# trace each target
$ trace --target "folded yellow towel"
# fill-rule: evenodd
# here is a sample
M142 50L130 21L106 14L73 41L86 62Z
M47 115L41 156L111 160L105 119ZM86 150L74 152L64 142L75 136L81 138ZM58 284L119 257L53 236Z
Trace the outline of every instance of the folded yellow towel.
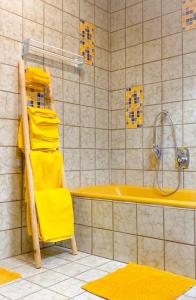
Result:
M55 150L59 148L59 134L58 125L60 122L57 116L56 112L53 111L49 109L28 107L29 124L29 128L31 147L32 150L39 149L48 149Z
M82 288L89 292L101 297L105 299L114 300L175 300L179 296L184 293L190 288L196 284L195 280L168 272L159 270L151 267L129 263L127 266L105 276L97 280L85 284Z
M36 207L38 216L40 231L41 239L46 242L57 242L63 240L68 239L72 237L74 232L73 221L73 217L72 200L70 192L64 188L58 189L51 189L40 191L35 191L35 195Z
M19 273L13 272L3 268L0 268L0 285L3 284L10 282L17 279L21 278L21 275Z
M28 107L29 126L29 130L30 144L32 150L55 150L59 148L59 132L58 125L60 122L57 116L56 112L52 111L54 110L44 108L40 108ZM23 136L22 129L22 124L20 121L18 136L18 145L20 149L24 150Z
M25 77L26 81L26 85L27 87L38 91L42 91L43 90L45 86L49 85L51 81L50 76L49 74L42 69L40 68L29 66L26 69Z

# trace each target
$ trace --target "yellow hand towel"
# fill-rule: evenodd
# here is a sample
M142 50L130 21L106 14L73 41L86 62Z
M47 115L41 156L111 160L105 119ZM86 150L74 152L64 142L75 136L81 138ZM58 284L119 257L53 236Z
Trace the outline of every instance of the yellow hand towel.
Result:
M48 242L55 242L70 238L72 237L74 232L73 219L72 199L69 191L63 187L59 189L52 189L41 191L35 191L35 198L38 217L41 237L43 241Z
M28 107L29 124L29 128L31 147L32 150L41 149L48 149L55 150L59 148L59 132L58 125L60 122L57 116L56 112L53 111L49 109Z
M29 127L29 133L31 149L34 150L39 150L44 149L51 150L55 150L59 148L59 132L58 125L60 122L57 116L56 112L53 111L49 109L44 108L40 108L28 107ZM24 151L24 147L22 129L22 122L20 122L18 136L18 147Z
M26 86L29 88L36 89L38 92L38 90L42 90L44 87L45 86L49 85L51 81L50 76L49 74L42 69L40 68L30 66L26 68L25 79L26 77Z
M31 151L30 154L30 159L32 168L34 184L34 189L37 190L41 190L58 188L62 187L62 178L63 162L63 158L61 152L59 151L44 152L40 151Z

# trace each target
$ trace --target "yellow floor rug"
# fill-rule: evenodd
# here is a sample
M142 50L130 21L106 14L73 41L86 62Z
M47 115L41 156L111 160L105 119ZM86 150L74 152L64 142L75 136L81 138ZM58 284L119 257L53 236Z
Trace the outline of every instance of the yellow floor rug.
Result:
M196 284L196 280L181 276L171 273L163 271L150 267L139 265L130 262L127 266L109 274L97 280L85 284L82 288L89 292L94 294L105 299L114 300L175 300L179 296L184 293L190 288Z
M0 285L10 282L19 278L21 278L21 275L19 273L13 272L3 268L0 268Z

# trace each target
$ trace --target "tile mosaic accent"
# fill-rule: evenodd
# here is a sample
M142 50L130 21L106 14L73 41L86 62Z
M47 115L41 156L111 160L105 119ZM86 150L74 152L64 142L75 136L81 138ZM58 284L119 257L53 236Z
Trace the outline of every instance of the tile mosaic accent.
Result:
M126 128L138 128L142 127L143 123L143 98L144 100L143 86L132 86L131 88L127 88L125 96L126 108L125 119L126 117Z
M182 0L182 24L183 30L189 30L195 28L196 28L196 0Z
M94 65L95 53L95 31L94 26L93 24L83 20L80 20L80 56L81 54L84 58L85 64Z
M27 89L27 105L32 107L41 108L39 107L44 107L46 106L45 97L45 96L44 92L37 92L33 90Z

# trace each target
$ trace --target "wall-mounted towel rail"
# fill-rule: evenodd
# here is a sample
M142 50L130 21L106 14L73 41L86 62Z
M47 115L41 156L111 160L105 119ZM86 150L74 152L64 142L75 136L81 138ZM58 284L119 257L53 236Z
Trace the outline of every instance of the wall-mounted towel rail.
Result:
M23 59L27 58L30 55L42 56L46 58L67 64L71 65L77 68L81 68L84 62L84 60L83 56L74 53L63 49L52 46L48 44L44 43L32 39L28 39L23 42L23 54L22 52Z

